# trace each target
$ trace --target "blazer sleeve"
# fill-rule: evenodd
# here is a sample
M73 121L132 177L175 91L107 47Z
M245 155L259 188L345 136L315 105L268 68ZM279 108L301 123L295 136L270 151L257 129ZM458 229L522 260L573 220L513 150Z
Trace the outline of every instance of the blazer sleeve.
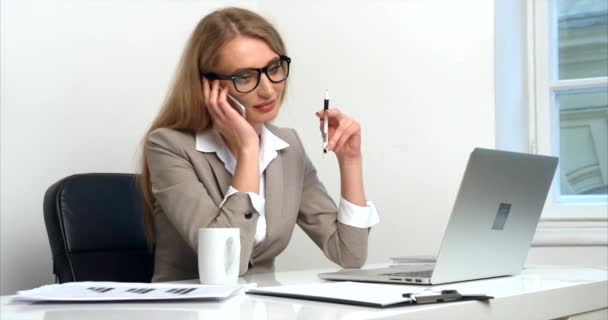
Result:
M185 134L169 129L157 129L150 134L147 140L145 149L150 175L152 190L155 200L155 206L160 206L163 212L182 237L197 254L198 244L198 228L239 228L241 245L240 262L240 275L246 273L253 249L255 232L259 214L253 206L247 194L239 192L228 198L221 208L213 201L204 185L199 181L191 161L184 149L185 145L179 141L180 135Z
M296 133L297 140L303 153L303 164L304 170L302 194L297 223L303 230L316 244L330 260L345 268L359 268L365 263L367 255L369 228L359 228L347 225L338 221L337 216L338 209L323 185L318 178L316 169L305 152L299 138Z

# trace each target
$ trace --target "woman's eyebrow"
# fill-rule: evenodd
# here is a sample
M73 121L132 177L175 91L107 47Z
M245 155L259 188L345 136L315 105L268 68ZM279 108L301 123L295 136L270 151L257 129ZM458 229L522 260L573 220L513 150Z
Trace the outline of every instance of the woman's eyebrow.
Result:
M271 64L280 60L280 57L278 56L273 58L270 61L262 67L260 68L251 67L247 68L242 68L235 71L231 74L235 74L243 71L252 70L257 70L268 66Z

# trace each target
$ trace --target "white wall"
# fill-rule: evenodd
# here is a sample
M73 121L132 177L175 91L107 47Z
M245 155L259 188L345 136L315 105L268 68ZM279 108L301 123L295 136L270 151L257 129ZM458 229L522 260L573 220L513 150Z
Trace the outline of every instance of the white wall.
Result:
M339 195L339 183L337 166L333 157L322 159L317 121L313 112L321 108L324 89L329 89L333 104L362 122L366 191L367 197L377 205L381 215L381 223L371 231L368 262L382 262L395 255L436 254L468 155L474 146L493 147L495 134L494 97L493 2L482 0L453 1L437 0L415 1L294 1L264 0L259 2L259 9L278 26L286 40L293 63L288 98L277 123L297 128L322 179L336 199ZM279 257L277 267L285 269L332 265L299 229L286 252Z
M107 0L103 1L83 0L9 0L1 2L1 137L0 276L1 294L7 294L53 281L50 249L42 216L42 200L46 188L61 178L74 173L93 172L135 172L137 163L138 145L146 128L158 110L186 40L199 19L214 8L231 4L254 8L254 0L233 1Z

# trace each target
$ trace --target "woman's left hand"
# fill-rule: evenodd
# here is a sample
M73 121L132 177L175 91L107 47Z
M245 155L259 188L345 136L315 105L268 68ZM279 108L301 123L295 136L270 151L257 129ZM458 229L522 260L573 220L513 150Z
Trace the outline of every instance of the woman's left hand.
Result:
M327 110L328 120L328 138L327 151L333 151L336 155L339 161L350 160L357 160L361 158L361 129L360 125L357 121L345 114L340 112L338 109L333 108ZM320 121L321 135L323 132L323 123L324 111L318 111L316 114Z

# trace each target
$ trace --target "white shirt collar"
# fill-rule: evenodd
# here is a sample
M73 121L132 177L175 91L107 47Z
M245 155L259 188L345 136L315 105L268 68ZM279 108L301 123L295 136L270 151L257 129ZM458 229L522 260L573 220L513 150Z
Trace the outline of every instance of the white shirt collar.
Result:
M279 150L289 147L289 144L277 136L264 125L261 131L260 147L261 149L278 151Z
M196 134L196 150L201 152L212 153L216 153L218 157L224 164L227 170L233 175L235 174L236 161L234 157L230 152L219 133L214 128L210 128L202 132ZM277 151L289 147L288 143L281 139L269 130L266 126L262 126L262 130L260 136L260 176L273 159L278 155Z

